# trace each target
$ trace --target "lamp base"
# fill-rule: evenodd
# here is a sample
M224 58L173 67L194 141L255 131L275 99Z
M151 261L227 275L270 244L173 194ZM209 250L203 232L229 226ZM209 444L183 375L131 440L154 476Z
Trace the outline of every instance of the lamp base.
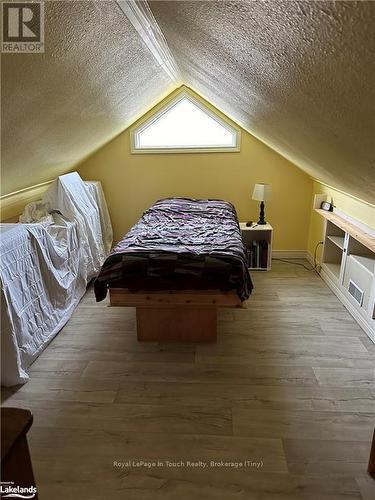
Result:
M259 225L263 225L267 224L264 217L264 203L262 200L260 204L260 209L259 220L257 224Z

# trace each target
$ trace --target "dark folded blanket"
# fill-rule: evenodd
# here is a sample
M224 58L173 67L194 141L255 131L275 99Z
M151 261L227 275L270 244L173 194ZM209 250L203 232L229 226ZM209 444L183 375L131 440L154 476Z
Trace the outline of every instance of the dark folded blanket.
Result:
M126 288L131 291L215 289L224 291L235 290L242 301L248 298L253 287L247 267L245 253L235 209L232 204L221 200L197 200L181 198L169 198L157 202L146 211L139 221L115 247L103 265L94 285L96 300L101 301L106 297L107 287Z

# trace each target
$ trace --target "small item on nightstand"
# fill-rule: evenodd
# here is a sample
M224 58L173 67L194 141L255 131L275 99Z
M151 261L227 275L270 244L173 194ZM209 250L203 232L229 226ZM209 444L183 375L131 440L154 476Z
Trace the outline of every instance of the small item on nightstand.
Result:
M251 227L253 223L253 221L250 221L246 222L246 227Z

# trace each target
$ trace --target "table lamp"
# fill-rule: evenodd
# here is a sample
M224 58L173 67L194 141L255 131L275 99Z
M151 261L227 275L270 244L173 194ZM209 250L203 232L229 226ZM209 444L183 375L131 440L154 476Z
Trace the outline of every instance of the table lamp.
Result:
M260 213L259 220L257 224L260 225L264 225L268 222L265 221L264 214L264 201L268 201L271 197L272 190L271 185L267 184L255 184L252 196L252 199L255 200L260 201Z

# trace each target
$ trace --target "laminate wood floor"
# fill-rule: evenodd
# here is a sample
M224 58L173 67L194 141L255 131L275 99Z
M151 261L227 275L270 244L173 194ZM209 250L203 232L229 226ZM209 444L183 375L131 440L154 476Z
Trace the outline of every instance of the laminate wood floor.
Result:
M365 473L375 419L374 375L375 348L338 300L316 274L296 265L275 261L271 272L253 274L255 289L246 310L229 309L219 312L218 343L213 345L137 343L135 331L135 309L109 308L108 301L96 304L90 288L69 322L30 369L30 381L16 390L3 390L3 405L31 408L35 421L28 437L41 500L249 500L294 500L375 499L375 482Z

